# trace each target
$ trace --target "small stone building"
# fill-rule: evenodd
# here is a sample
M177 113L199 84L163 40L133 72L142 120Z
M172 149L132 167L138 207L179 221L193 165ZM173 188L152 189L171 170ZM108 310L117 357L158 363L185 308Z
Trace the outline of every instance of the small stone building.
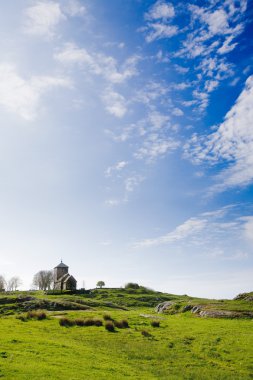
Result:
M62 262L59 265L54 268L54 289L59 290L76 290L76 286L77 282L75 278L71 275L68 272L69 267Z

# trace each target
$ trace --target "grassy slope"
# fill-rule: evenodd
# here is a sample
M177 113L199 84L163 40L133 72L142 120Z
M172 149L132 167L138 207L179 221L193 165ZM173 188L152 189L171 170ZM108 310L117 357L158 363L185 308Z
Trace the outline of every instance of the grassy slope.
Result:
M47 296L39 295L40 299L68 301L81 299L87 303L96 301L96 307L91 310L69 311L65 313L71 318L93 316L102 317L106 310L115 319L128 318L130 328L111 333L100 327L60 327L59 322L59 312L50 312L50 318L43 321L30 320L26 323L16 319L16 315L3 315L0 319L0 377L7 379L50 379L54 380L112 379L247 379L253 379L253 319L230 320L199 318L190 313L170 315L159 315L161 325L158 329L150 326L150 319L140 315L157 315L149 305L153 300L146 301L146 308L142 304L147 295L158 298L171 298L180 303L212 304L220 307L252 310L252 302L240 301L211 301L196 299L190 299L185 296L176 296L153 292L146 294L142 292L128 293L122 290L99 290L88 296ZM127 306L128 310L123 310L105 307L104 302L120 303L115 300L120 300L122 306ZM145 337L140 333L144 330L151 334L151 337Z

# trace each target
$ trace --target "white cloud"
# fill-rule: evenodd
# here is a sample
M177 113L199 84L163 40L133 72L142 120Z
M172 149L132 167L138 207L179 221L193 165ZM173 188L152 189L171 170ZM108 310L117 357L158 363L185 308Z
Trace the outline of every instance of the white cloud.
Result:
M80 48L73 43L66 43L63 49L54 54L54 58L58 61L63 64L68 65L78 64L88 70L93 74L104 77L107 81L114 84L121 83L134 76L138 74L137 68L136 67L140 57L135 55L130 57L121 65L119 65L115 58L99 53L89 53L85 48Z
M119 205L119 204L123 202L121 200L113 199L109 199L105 201L105 204L110 207L114 207Z
M204 111L208 105L209 101L209 95L205 92L203 92L196 90L193 91L193 96L197 101L198 107L200 111Z
M170 137L161 137L157 134L153 133L154 134L149 134L149 135L144 141L141 147L134 153L134 157L138 159L145 159L149 162L153 162L155 160L160 157L164 157L167 153L173 151L179 147L180 143L176 140Z
M187 238L192 235L194 235L202 231L205 227L207 223L207 219L190 218L182 224L178 226L172 231L165 235L152 239L146 239L142 241L138 242L134 245L137 248L155 246L163 244L173 243Z
M77 0L69 0L65 6L64 7L64 12L72 17L77 16L81 16L85 14L86 13L86 9L84 5L82 4Z
M209 30L213 35L226 33L228 30L228 16L226 12L222 9L218 9L212 13L207 12L203 14L203 18L206 23L208 24Z
M102 97L103 103L104 101L106 111L114 116L118 118L122 118L125 114L127 111L126 100L122 95L115 91L111 88L107 88L104 93Z
M163 1L160 0L155 3L145 15L145 18L149 20L153 20L162 19L166 20L174 17L175 13L173 5L164 1Z
M94 60L92 57L86 50L87 49L79 48L74 44L72 43L66 43L63 49L60 51L54 54L54 59L64 64L76 64L74 63L81 64L86 64L91 66L96 73L96 71L94 67L93 67L95 63L94 64Z
M40 103L41 96L52 88L57 87L71 87L71 83L68 78L45 76L35 76L29 79L22 78L18 73L14 65L8 64L0 64L0 104L8 111L17 114L27 120L32 120L36 118Z
M128 164L128 162L126 161L120 161L115 164L116 165L111 166L106 169L105 174L108 178L110 176L115 172L119 172L123 170Z
M234 38L234 36L232 35L228 37L227 37L224 43L223 44L217 51L219 54L226 54L232 51L238 44L237 42L236 42L232 44L231 43Z
M217 80L209 80L205 82L205 90L209 93L213 91L214 89L218 87L219 83Z
M143 176L136 174L131 176L127 178L126 177L125 184L125 189L126 193L133 192L137 186L139 186L141 182L145 179Z
M189 68L181 66L177 64L174 65L175 69L178 73L185 74L188 72L189 72Z
M187 253L187 247L192 247L194 246L199 255L211 258L218 258L221 260L243 260L248 257L247 244L249 240L253 243L253 216L241 217L237 217L237 205L229 205L220 209L201 213L199 216L190 218L168 233L158 237L146 239L139 241L134 244L134 248L145 248L163 245L169 245L175 247L183 247Z
M174 8L172 4L161 0L158 0L149 10L144 16L147 21L147 26L140 29L140 31L146 32L146 36L145 38L148 43L152 42L155 40L165 38L169 38L177 34L178 30L178 27L174 25L170 25L169 22L175 15Z
M174 58L178 57L200 61L200 63L194 67L194 73L197 79L192 81L195 85L195 95L194 97L197 101L194 110L202 113L208 105L209 97L201 98L202 94L206 92L210 93L220 85L220 82L234 75L233 65L228 62L228 53L235 49L238 44L236 39L243 31L245 24L244 13L246 9L247 2L241 1L236 3L232 0L227 0L223 2L208 2L200 6L192 4L187 5L185 12L189 12L191 17L191 21L185 28L186 33L182 33L181 46L176 52L172 53ZM179 72L184 73L184 70L177 66L174 68Z
M253 75L247 79L244 89L231 109L226 115L224 121L215 132L207 136L203 136L193 135L190 143L185 146L187 153L197 164L205 160L214 163L226 161L230 164L216 177L217 183L210 191L222 191L228 188L238 186L245 186L253 182L253 136L252 132L253 118Z
M59 22L65 19L65 17L61 10L59 3L46 1L39 1L34 5L26 9L25 12L26 19L25 22L24 29L27 34L36 35L40 36L51 37L54 35L56 26L60 23Z
M248 239L253 245L253 216L249 216L241 218L242 221L245 222L244 227L244 234L247 240Z
M152 42L157 39L169 38L177 34L178 30L178 27L174 25L169 25L162 23L153 23L149 25L150 30L146 36L146 40L148 43Z
M184 113L181 109L177 108L174 108L172 112L173 115L178 116L183 116L184 114Z
M158 99L163 97L167 94L169 90L168 85L167 87L163 85L160 83L154 81L150 81L145 87L140 90L138 90L135 97L134 96L134 101L137 101L142 103L148 106L153 102Z
M178 148L180 143L175 137L175 133L177 129L175 126L170 123L170 116L154 110L148 113L146 118L142 119L131 128L131 132L137 134L138 137L140 137L138 146L134 154L135 159L145 160L148 162L153 162L157 159L163 157L170 152Z
M127 203L129 200L130 194L134 192L138 187L145 179L145 177L139 174L133 173L133 174L124 179L123 186L123 192L122 196L117 199L112 199L106 200L105 204L108 206L117 206L121 204Z
M171 85L172 88L178 90L185 90L185 89L190 87L192 85L189 83L181 82L183 83L176 83Z

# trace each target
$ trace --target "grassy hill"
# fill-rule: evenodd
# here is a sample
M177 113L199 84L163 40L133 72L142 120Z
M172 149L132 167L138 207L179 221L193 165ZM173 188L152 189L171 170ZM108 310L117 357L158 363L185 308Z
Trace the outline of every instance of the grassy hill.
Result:
M241 295L233 300L212 300L196 298L185 295L180 296L153 291L145 288L135 289L94 289L81 294L45 294L41 292L21 292L0 295L0 377L7 379L64 379L186 379L253 379L253 335L252 324L253 302L251 298L252 293ZM155 306L164 302L170 303L164 313L155 313ZM226 315L213 315L209 312L224 312ZM114 332L106 330L107 325L113 325ZM193 309L200 308L196 313Z

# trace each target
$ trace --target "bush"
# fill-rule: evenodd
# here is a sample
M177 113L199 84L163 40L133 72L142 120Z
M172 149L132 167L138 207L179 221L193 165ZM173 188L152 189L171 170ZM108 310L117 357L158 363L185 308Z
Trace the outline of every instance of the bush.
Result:
M37 318L38 320L42 320L47 318L47 314L44 312L38 312L37 314Z
M114 323L115 327L120 328L129 328L129 325L127 320L123 320L119 321L115 321Z
M83 319L77 318L79 319L75 319L75 324L78 326L85 326L85 320Z
M115 329L114 325L112 321L107 321L105 324L105 329L110 332L114 332L115 330Z
M84 326L93 326L94 325L94 321L93 318L86 318L84 321Z
M70 327L74 326L75 325L75 321L71 320L68 318L61 318L59 321L59 323L61 326Z
M28 311L27 314L27 319L33 319L42 320L47 318L47 314L43 311Z
M125 289L138 289L141 287L136 283L130 283L132 282L128 283L125 285Z
M84 326L98 326L98 327L103 325L103 324L102 320L101 320L97 318L87 318L85 319L76 319L75 322L76 325L81 327Z
M113 321L113 318L108 314L104 314L103 317L104 320L107 321Z
M98 319L95 318L93 321L94 322L94 326L95 326L99 327L103 325L103 324L102 320Z
M155 320L153 321L151 321L151 326L154 327L160 327L160 322Z

